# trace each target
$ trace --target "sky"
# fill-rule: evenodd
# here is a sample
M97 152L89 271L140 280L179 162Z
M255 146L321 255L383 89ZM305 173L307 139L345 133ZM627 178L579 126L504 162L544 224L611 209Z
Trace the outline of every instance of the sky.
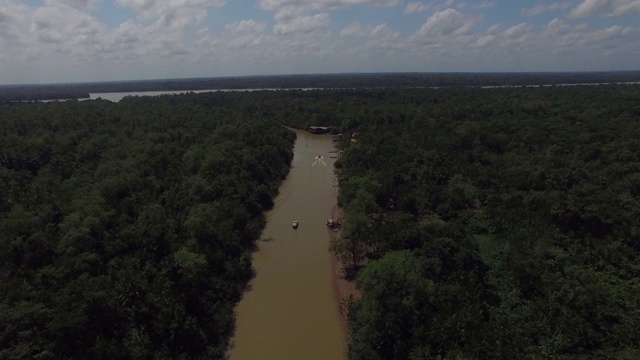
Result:
M414 1L391 0L12 0L0 0L0 84L53 83L284 74L399 72L479 72L640 70L640 0L577 0L555 1L483 0L436 0Z

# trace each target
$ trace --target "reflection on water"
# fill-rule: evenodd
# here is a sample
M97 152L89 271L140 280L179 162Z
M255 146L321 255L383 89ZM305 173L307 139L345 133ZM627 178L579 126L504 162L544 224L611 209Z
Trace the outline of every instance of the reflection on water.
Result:
M258 249L253 255L253 264L257 275L250 283L250 288L236 308L236 332L229 355L230 359L242 360L249 359L340 359L344 357L345 342L340 322L338 306L332 285L330 256L328 249L330 235L325 224L335 200L335 190L333 186L333 159L328 155L332 148L331 135L314 135L299 131L291 171L281 187L273 209L267 215L267 225L257 245ZM323 155L326 165L311 166L318 154ZM300 224L297 230L292 228L292 222L296 218Z

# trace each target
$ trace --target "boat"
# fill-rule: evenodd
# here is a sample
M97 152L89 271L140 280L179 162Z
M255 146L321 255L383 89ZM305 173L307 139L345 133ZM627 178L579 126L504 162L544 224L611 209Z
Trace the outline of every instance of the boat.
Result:
M341 227L341 221L338 219L327 219L326 226L330 229L336 231Z
M299 224L297 220L294 220L292 224L293 229L297 229L299 225Z

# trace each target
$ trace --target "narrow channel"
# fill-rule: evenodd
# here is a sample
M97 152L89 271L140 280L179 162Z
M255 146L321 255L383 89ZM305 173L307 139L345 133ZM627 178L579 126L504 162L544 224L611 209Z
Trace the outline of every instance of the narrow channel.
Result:
M335 193L333 175L333 144L330 135L316 135L296 130L297 138L294 148L294 156L290 173L282 184L273 209L267 213L267 225L257 245L258 249L253 255L252 263L257 275L249 284L249 288L236 308L236 330L228 356L230 360L273 359L283 360L292 359L344 359L345 341L339 317L339 310L332 282L331 260L328 248L330 233L325 224L335 202ZM299 222L299 228L293 230L292 223L296 218ZM323 157L322 161L315 162L318 155Z

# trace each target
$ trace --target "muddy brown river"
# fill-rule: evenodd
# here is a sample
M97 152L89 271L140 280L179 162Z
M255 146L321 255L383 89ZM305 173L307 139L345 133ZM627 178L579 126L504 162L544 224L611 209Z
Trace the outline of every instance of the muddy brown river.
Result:
M228 356L230 360L313 359L331 360L344 358L345 340L339 317L339 310L332 282L331 258L328 249L330 233L325 224L335 202L335 193L333 175L333 145L330 135L315 135L302 131L298 131L291 171L281 186L273 210L267 213L267 225L257 245L259 249L253 255L252 263L256 271L256 277L249 283L249 288L236 308L236 330ZM299 222L299 228L293 230L292 223L296 218ZM317 154L323 156L323 161L316 161Z

